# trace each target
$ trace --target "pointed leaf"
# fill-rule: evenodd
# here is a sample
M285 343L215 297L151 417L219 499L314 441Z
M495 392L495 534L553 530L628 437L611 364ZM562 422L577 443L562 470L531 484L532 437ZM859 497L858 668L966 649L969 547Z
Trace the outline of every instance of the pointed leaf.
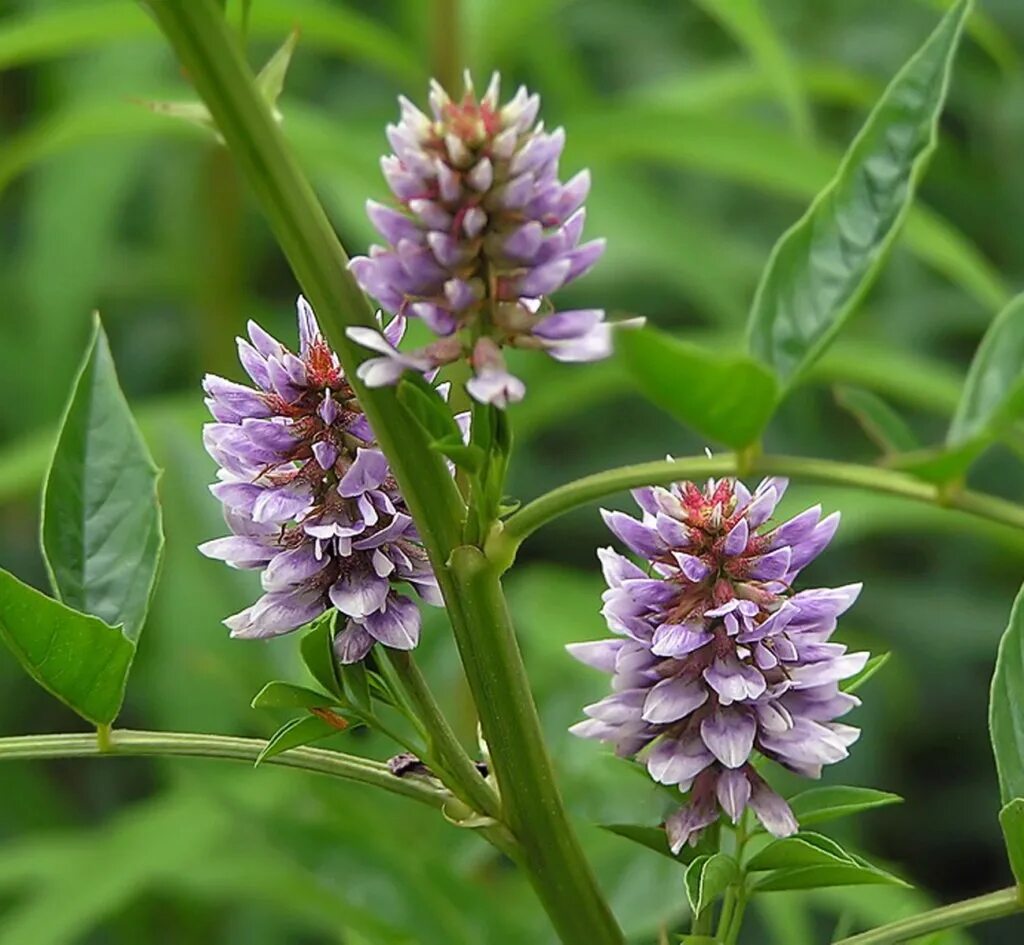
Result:
M1018 296L996 316L979 345L971 364L958 406L948 431L947 446L954 448L996 436L1007 422L1019 416L1024 408L1024 294Z
M266 684L253 699L251 704L253 708L263 709L290 708L324 708L340 705L336 698L307 688L280 681L273 681Z
M883 454L893 454L919 449L920 443L904 420L883 400L874 392L859 388L842 386L835 389L835 396L838 404L852 414L866 434L879 448Z
M909 886L905 881L885 871L856 863L838 863L834 864L782 869L770 873L753 885L753 891L761 892L857 885L886 885Z
M852 694L857 691L888 663L892 654L887 652L870 658L864 667L859 673L840 684L841 691Z
M109 725L114 721L122 704L128 672L135 653L135 644L127 639L119 628L110 627L99 618L79 613L29 587L5 571L0 570L0 636L24 668L38 683L88 721L96 725Z
M372 697L369 678L365 665L361 662L341 666L341 677L346 691L354 707L366 711L372 711Z
M472 474L478 473L482 469L486 454L480 447L474 444L464 444L461 433L430 442L430 448L450 459L456 466L463 469Z
M281 121L281 115L276 106L282 92L287 72L299 38L299 30L295 28L260 71L256 78L256 85L266 103L277 120Z
M838 843L820 834L809 832L802 832L793 836L775 840L751 858L745 866L751 872L854 862Z
M1024 587L1013 604L1008 626L1000 642L991 689L989 711L989 724L1003 804L1008 804L1017 798L1024 798Z
M1016 798L1003 808L999 816L1008 856L1012 870L1018 884L1024 886L1024 798Z
M825 822L869 810L903 802L899 795L867 788L842 786L827 786L807 790L789 799L789 804L801 827Z
M138 641L155 584L163 543L161 518L156 489L158 472L138 430L118 382L107 340L97 317L93 337L67 409L45 487L42 533L44 551L56 595L69 607L98 617L110 626L122 625L129 642Z
M683 423L707 438L734 448L746 447L757 438L772 415L778 399L778 384L769 370L745 355L721 355L650 329L622 333L617 340L616 347L632 381L644 396Z
M316 742L338 733L338 727L316 716L304 716L285 723L269 740L253 765L258 766L262 761L291 749Z
M698 857L687 867L684 877L684 885L693 915L697 916L716 900L731 885L739 880L740 874L736 861L731 857L723 853L716 853L709 856Z
M817 197L804 217L782 237L772 254L755 298L749 325L750 350L772 368L787 386L820 356L849 317L872 282L910 207L917 185L936 145L938 121L946 95L953 58L971 3L963 0L945 16L927 41L894 78L849 149L835 178Z

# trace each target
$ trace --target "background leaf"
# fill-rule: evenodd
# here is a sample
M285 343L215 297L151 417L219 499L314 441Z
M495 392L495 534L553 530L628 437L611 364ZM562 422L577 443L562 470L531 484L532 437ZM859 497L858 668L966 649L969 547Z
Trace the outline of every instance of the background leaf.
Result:
M742 448L756 439L773 412L777 399L777 385L773 376L762 365L743 355L727 355L706 351L690 343L669 337L652 329L621 332L617 340L617 348L635 386L651 401L702 435L731 447Z
M158 473L119 386L107 339L97 316L93 337L69 402L45 486L42 533L44 549L55 592L68 607L96 616L111 626L122 626L125 636L134 644L141 632L156 580L164 540L156 488Z
M916 449L921 445L904 420L880 397L872 391L846 386L838 386L835 391L837 403L854 416L866 434L879 448L885 454L894 454Z
M848 151L836 177L816 199L804 217L782 237L771 256L754 301L749 324L750 349L788 383L818 357L853 312L875 275L907 212L919 180L936 145L938 120L946 95L953 58L969 7L969 0L962 0L942 21L924 45L893 80Z
M77 612L22 583L5 571L0 570L0 635L26 671L42 686L84 718L97 725L110 725L120 710L127 677L135 651L135 645L125 637L119 629L111 627L98 618Z

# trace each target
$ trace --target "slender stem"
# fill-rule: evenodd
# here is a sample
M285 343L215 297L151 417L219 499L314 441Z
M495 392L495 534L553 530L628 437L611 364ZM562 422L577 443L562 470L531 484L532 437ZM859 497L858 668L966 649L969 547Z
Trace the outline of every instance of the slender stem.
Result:
M433 37L433 70L435 78L453 95L457 95L461 74L461 21L459 0L434 0L431 18Z
M252 76L212 0L151 0L147 4L211 112L226 143L264 209L276 237L323 324L327 338L337 352L394 473L428 551L452 620L463 663L491 752L510 828L523 849L521 861L563 941L572 945L621 945L623 938L585 860L560 801L497 576L481 596L469 580L464 588L446 566L460 539L465 506L441 456L428 448L424 435L399 404L392 389L366 389L355 377L355 369L369 354L356 349L344 335L345 326L372 324L372 312L346 266L348 260L324 213L254 85Z
M584 858L575 835L568 822L546 750L540 724L500 584L498 568L476 547L466 546L455 549L442 582L454 579L457 591L450 614L462 660L480 712L481 722L501 791L506 824L519 842L529 877L564 942L585 945L622 945L624 940Z
M839 940L835 945L894 945L942 930L963 927L1024 912L1024 892L1019 888L1013 887L942 907L914 916L896 921L869 931Z
M949 493L937 486L901 472L882 468L813 458L773 455L763 455L749 459L750 472L765 475L787 475L818 482L856 487L950 508L1016 528L1024 528L1024 507L1006 500L965 490ZM722 454L711 457L692 457L626 466L585 477L563 485L527 504L506 521L502 532L492 537L497 553L508 553L539 527L556 517L579 506L622 490L648 485L665 484L681 479L737 474L737 462L734 454Z
M409 653L388 649L386 655L419 715L425 723L428 734L442 764L454 782L453 789L457 789L467 802L479 812L496 819L501 817L500 803L492 788L487 783L459 741L435 699L426 680Z
M32 735L0 738L0 761L91 756L193 756L229 760L255 762L267 743L259 739L192 733L115 730L107 733L106 744L100 745L93 734ZM435 808L440 808L449 797L448 792L420 779L395 777L384 764L338 752L309 747L298 747L268 758L263 763L313 771L341 779L373 785L393 793L414 799Z

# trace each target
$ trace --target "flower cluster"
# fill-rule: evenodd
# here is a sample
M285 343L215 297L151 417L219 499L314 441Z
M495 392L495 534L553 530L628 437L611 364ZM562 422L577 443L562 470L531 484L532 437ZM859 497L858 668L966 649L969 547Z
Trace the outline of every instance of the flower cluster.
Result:
M264 593L256 603L224 621L236 638L264 638L293 631L334 606L348 621L335 640L335 652L343 664L362 660L376 641L397 649L411 649L418 641L421 615L415 602L395 587L407 583L430 603L440 604L436 582L410 516L371 429L334 354L325 341L310 306L300 296L298 304L300 351L294 354L252 321L248 323L249 341L238 339L239 358L256 389L209 374L204 380L206 402L216 422L204 426L204 444L221 469L211 491L221 501L232 535L202 544L200 551L240 569L261 569ZM384 332L396 344L404 324L398 318Z
M854 603L861 586L791 591L796 576L830 541L840 520L837 513L822 519L819 505L772 529L766 525L786 487L785 479L769 478L752 493L733 478L709 482L703 490L689 482L633 492L644 513L639 521L621 512L603 512L607 525L630 550L650 563L647 572L610 548L598 551L608 587L602 612L611 630L622 638L570 645L570 652L582 662L612 674L612 695L584 709L588 718L571 729L579 736L612 743L619 755L642 759L653 779L689 794L686 804L668 818L665 830L675 853L718 819L720 808L735 824L749 804L767 830L782 837L798 829L792 811L756 771L750 760L755 750L798 774L818 778L823 765L843 760L860 731L835 720L860 703L839 688L839 681L862 670L867 653L848 654L844 645L829 641L839 616Z
M390 311L420 319L440 338L420 351L404 355L383 339L356 328L351 337L382 355L362 365L359 376L371 386L394 383L405 369L424 371L466 357L475 372L466 389L476 400L501 406L522 399L525 385L507 371L501 346L542 349L561 362L595 361L610 354L610 327L600 309L553 312L546 296L588 271L603 253L603 239L580 244L590 179L585 169L564 184L558 178L558 164L565 138L562 128L549 133L536 121L540 98L521 87L508 103L499 107L499 82L497 74L479 101L467 74L465 94L456 102L434 81L429 95L432 118L402 97L400 122L386 130L395 154L382 159L383 171L398 208L369 201L367 214L388 245L371 247L369 256L352 259L351 270L363 289Z

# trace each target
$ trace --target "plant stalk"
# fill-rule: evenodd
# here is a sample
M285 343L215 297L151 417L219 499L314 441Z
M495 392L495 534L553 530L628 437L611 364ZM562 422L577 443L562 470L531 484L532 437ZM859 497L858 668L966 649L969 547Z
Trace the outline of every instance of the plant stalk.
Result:
M947 929L960 928L1024 912L1024 891L1016 886L939 908L881 926L872 930L839 940L833 945L894 945Z
M499 783L507 827L519 841L528 875L563 941L585 945L622 945L624 940L584 858L561 801L499 578L500 572L477 547L463 546L453 552L448 576L456 582L458 609L451 614L457 642L480 713L482 727Z
M239 761L255 762L267 743L260 739L193 733L115 730L106 732L104 744L99 744L95 734L70 734L32 735L0 738L0 761L98 756L190 756ZM372 785L439 809L449 797L448 792L421 779L395 777L384 764L339 752L310 747L298 747L266 759L261 763L312 771L338 778Z
M665 485L678 480L738 474L736 454L724 453L710 457L692 457L625 466L584 477L559 487L530 502L505 521L503 529L490 537L496 556L508 558L523 540L547 522L577 507L620 491L647 485ZM822 459L775 455L763 455L749 459L751 474L790 476L816 482L855 487L949 508L1024 530L1024 507L999 498L965 490L949 493L938 486L894 470Z
M507 823L524 852L520 859L563 941L569 945L621 945L623 938L587 864L560 801L496 572L487 569L482 595L474 573L462 573L462 583L446 570L449 557L460 541L465 507L441 455L430 450L422 432L405 412L392 389L368 389L358 382L355 369L368 355L345 338L345 326L372 325L372 313L363 294L347 269L348 260L327 218L254 85L252 75L213 0L152 0L147 4L213 116L226 143L262 205L275 234L340 359L391 466L428 551L455 629L457 642L495 767ZM466 550L486 564L478 549L458 549L456 557L468 561Z

